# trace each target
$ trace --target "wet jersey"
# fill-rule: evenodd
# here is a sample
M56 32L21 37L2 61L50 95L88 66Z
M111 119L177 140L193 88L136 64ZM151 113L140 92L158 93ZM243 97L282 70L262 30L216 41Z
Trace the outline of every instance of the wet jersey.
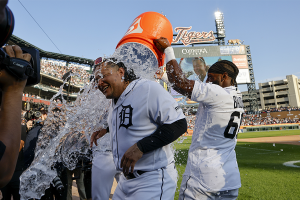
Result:
M97 142L98 146L94 145L93 144L93 148L92 146L93 153L94 158L96 155L108 152L111 152L112 151L111 142L111 136L110 136L111 134L109 132L107 133L102 137L97 140Z
M121 160L124 154L129 148L140 140L154 133L158 127L164 124L170 124L185 117L181 109L175 100L162 86L155 82L143 79L139 79L131 82L119 98L116 104L113 102L109 112L108 122L112 140L113 155L115 164L118 170L122 170L120 168ZM134 168L135 170L152 171L166 166L175 160L170 144L165 146L144 154L137 162Z
M244 113L241 93L233 86L223 88L216 84L206 83L195 81L194 88L193 88L191 100L199 102L195 125L192 138L192 143L189 150L187 167L184 175L191 176L197 179L208 191L212 192L236 189L242 186L241 185L240 176L236 158L235 148L237 140L236 138L240 124L243 111Z

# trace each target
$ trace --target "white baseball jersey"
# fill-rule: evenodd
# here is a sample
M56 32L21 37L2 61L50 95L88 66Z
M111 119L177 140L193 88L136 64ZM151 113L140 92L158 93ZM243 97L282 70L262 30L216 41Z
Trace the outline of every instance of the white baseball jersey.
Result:
M235 147L237 141L236 137L240 124L243 111L244 113L241 93L233 86L223 88L216 84L206 83L195 81L193 90L191 100L199 102L195 127L192 138L192 143L189 150L187 166L184 175L191 176L198 180L209 192L215 192L236 189L241 187L240 175L236 159Z
M107 133L102 137L97 140L97 142L98 146L94 145L93 146L92 148L93 152L93 157L97 156L99 154L106 153L104 152L112 151L111 140L111 136L110 136L111 134L109 132Z
M171 95L160 85L156 82L144 79L138 79L131 82L119 98L116 104L113 101L109 113L108 122L111 135L114 160L117 170L121 170L120 166L123 155L129 148L140 140L154 133L159 126L165 124L170 124L185 117L177 103ZM136 162L134 170L152 171L166 166L174 160L174 156L170 145L165 146L144 154L141 159Z

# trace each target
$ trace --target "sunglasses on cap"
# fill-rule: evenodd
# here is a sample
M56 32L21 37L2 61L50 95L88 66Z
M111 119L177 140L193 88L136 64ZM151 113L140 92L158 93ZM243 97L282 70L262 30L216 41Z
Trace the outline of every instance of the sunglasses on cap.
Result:
M102 63L103 62L103 58L101 57L97 58L94 62L94 66L96 66Z

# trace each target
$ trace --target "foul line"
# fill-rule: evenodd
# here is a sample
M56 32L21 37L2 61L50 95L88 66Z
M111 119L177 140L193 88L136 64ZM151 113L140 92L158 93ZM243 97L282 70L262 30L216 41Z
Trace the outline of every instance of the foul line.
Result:
M294 163L296 163L300 162L300 160L296 161L290 161L283 163L284 166L291 167L300 168L300 166L294 165Z
M236 146L236 147L248 149L256 150L269 151L268 153L278 153L282 151L278 151L263 149L259 149L255 148L247 147ZM266 153L255 153L258 154L268 154Z

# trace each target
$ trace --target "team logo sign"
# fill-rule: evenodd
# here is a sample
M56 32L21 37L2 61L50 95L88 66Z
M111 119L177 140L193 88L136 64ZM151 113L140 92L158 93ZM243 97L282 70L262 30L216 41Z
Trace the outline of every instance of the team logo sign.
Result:
M208 32L196 32L194 31L188 32L188 30L191 30L192 26L188 27L177 27L176 26L175 31L178 32L177 37L172 41L173 45L174 43L178 43L180 41L186 46L190 44L196 43L200 43L213 41L216 39L214 35L213 31Z
M133 125L132 122L132 115L133 107L132 109L131 105L123 106L122 104L122 109L120 113L119 112L120 124L119 128L123 126L124 127L127 129L129 127Z
M143 31L143 30L140 25L140 23L141 17L136 19L135 19L131 26L130 26L128 30L125 34L126 35L134 33L142 33Z

